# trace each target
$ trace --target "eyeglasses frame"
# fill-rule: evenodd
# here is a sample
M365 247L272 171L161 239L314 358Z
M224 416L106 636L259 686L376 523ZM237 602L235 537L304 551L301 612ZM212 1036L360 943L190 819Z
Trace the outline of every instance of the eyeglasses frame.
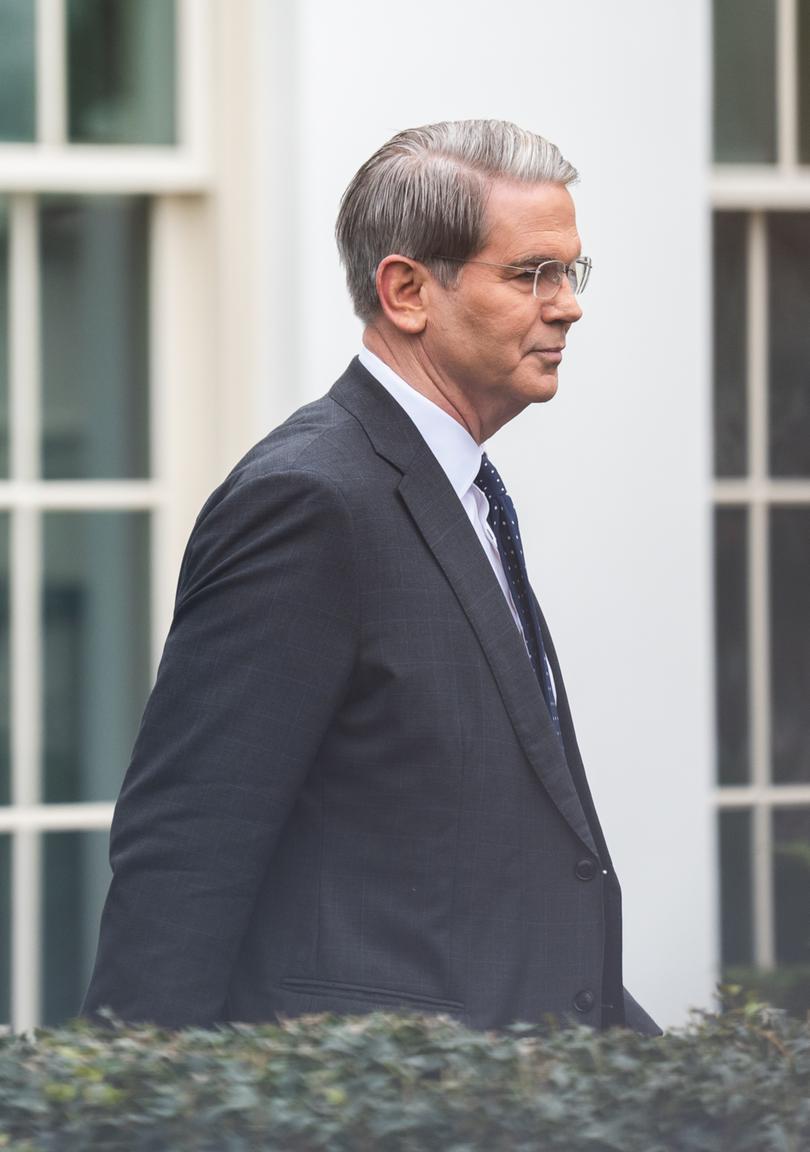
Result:
M581 256L576 258L570 265L561 260L552 258L543 261L533 268L529 266L496 263L471 259L443 256L433 256L433 260L443 260L463 264L470 264L516 271L526 273L534 273L532 291L534 298L546 301L553 299L557 294L562 284L562 279L550 295L540 296L537 290L540 274L543 268L551 264L561 266L564 271L569 284L575 295L581 295L587 285L593 265L589 257ZM572 284L572 274L578 283L576 265L583 266L585 270L581 283Z

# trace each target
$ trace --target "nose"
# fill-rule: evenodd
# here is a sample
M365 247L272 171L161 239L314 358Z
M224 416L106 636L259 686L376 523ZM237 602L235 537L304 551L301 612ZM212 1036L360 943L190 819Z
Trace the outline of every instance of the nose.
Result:
M579 320L582 315L582 309L577 296L566 277L563 281L554 297L544 303L541 312L545 323L563 322L569 325Z

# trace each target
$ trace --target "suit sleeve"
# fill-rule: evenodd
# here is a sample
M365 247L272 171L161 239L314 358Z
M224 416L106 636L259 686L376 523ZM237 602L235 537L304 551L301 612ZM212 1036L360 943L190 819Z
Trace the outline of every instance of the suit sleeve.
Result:
M230 975L274 846L346 688L355 654L357 586L350 515L342 494L315 473L299 471L244 479L214 494L199 517L183 560L174 618L114 816L110 852L113 878L103 914L96 965L83 1010L90 1015L107 1006L123 1019L175 1026L206 1024L222 1018Z

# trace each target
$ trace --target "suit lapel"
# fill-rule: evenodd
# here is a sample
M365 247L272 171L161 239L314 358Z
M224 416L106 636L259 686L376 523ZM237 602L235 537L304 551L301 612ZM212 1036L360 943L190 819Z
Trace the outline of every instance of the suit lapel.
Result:
M557 688L557 709L565 743L567 762L596 844L601 862L604 868L612 871L612 862L591 793L578 744L569 703L559 662L549 630L535 595L534 600L540 620L544 644Z
M404 411L356 360L331 391L333 398L356 417L364 427L376 450L403 472L398 491L421 534L445 574L478 639L497 684L513 728L530 763L550 797L573 830L595 855L599 855L582 805L524 645L498 583L465 512L440 465Z

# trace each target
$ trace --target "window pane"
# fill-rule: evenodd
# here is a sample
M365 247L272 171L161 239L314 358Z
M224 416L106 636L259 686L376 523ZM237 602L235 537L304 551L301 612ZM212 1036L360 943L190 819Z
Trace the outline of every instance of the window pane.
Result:
M775 38L775 0L714 0L714 154L717 162L773 162L776 158Z
M810 507L773 507L770 514L770 575L772 731L773 776L776 783L810 782Z
M87 479L144 477L148 471L148 312L147 202L142 198L48 199L41 206L43 429L42 464L45 479L74 478Z
M9 368L9 233L8 202L0 196L0 479L8 478L8 390Z
M45 799L50 802L115 800L129 758L149 687L149 518L147 513L55 512L44 515L44 733Z
M720 811L719 841L721 884L721 952L723 966L751 964L753 953L751 817L749 810L730 810Z
M111 875L108 862L108 832L52 832L44 836L43 892L43 1024L53 1026L78 1015L91 973L97 943L100 915Z
M11 953L11 889L11 851L10 836L0 834L0 1025L10 1024L10 975Z
M775 810L773 817L776 956L778 964L810 963L810 808Z
M69 139L74 142L167 145L175 142L175 0L67 0Z
M810 164L810 0L798 0L798 35L797 39L799 98L799 157L801 163Z
M744 783L750 779L749 686L748 649L748 522L746 508L720 507L715 510L715 589L716 703L718 745L718 780L725 785Z
M32 0L0 0L0 141L33 141L35 134L35 23L36 7Z
M769 461L771 475L779 477L810 477L810 213L773 213L768 220L769 260Z
M8 804L10 799L10 682L9 659L10 631L9 575L9 539L10 519L7 512L0 512L0 804Z
M714 222L714 447L715 472L718 477L744 476L747 470L746 311L747 284L746 231L747 218L743 213L715 213Z

